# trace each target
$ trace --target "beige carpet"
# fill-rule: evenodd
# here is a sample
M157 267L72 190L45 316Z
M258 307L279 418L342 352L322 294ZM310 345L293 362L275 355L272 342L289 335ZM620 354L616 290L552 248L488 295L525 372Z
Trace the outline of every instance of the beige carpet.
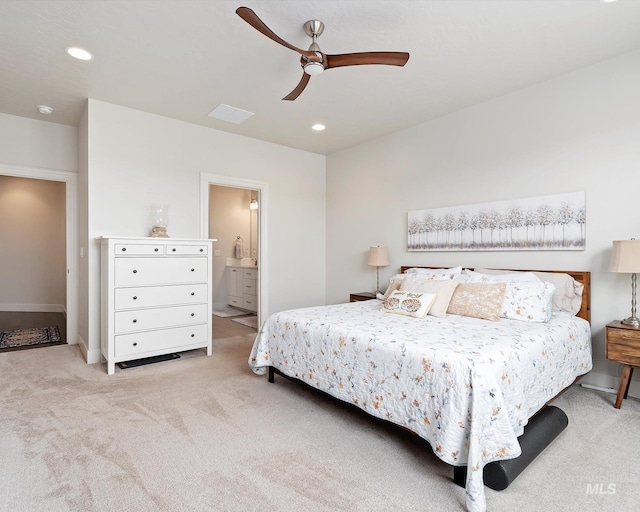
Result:
M103 365L86 365L76 347L66 345L0 354L0 510L9 512L194 511L464 511L464 491L451 482L452 471L417 440L277 376L275 384L252 374L246 362L254 335L214 341L214 356L207 357L199 350L177 360L124 370L108 377ZM489 512L537 511L637 510L640 500L640 401L627 400L620 411L612 407L614 396L575 387L556 402L569 415L569 428L505 491L486 490Z

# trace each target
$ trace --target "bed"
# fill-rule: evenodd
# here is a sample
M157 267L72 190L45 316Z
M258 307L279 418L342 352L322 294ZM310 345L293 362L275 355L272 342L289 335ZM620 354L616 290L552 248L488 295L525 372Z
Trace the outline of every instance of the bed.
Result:
M447 464L464 469L467 511L484 512L486 508L482 470L491 463L518 458L522 452L519 440L530 420L544 410L551 401L591 369L590 294L589 272L468 269L432 269L425 267L401 267L401 273L391 279L384 299L288 310L270 315L257 335L248 361L255 374L269 373L271 383L275 373L298 380L377 417L408 429L429 442L435 454ZM409 311L392 311L396 297L409 298ZM542 301L517 298L533 290L544 290ZM428 301L427 314L420 314ZM543 284L533 284L533 275ZM443 314L442 300L447 298Z

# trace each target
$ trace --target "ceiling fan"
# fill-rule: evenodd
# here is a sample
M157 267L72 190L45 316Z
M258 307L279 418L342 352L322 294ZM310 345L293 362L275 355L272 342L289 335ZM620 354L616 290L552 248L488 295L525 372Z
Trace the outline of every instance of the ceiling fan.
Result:
M324 25L320 20L308 20L303 26L306 33L313 39L308 51L298 48L280 38L263 23L253 10L247 7L240 7L235 11L240 17L257 30L279 44L297 52L301 55L300 61L303 68L303 77L293 91L283 98L283 100L294 100L300 95L307 85L311 77L319 74L325 70L338 67L373 64L384 65L404 66L410 57L408 52L364 52L330 55L323 53L317 43L317 38L323 33Z

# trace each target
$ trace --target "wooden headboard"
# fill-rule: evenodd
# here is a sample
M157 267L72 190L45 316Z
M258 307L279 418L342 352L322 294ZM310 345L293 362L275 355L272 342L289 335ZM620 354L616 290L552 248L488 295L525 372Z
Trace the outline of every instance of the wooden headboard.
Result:
M590 322L591 312L591 300L590 277L590 272L586 271L545 270L534 270L512 269L494 269L497 270L514 271L543 272L564 273L568 274L584 286L582 297L582 303L580 311L575 315ZM442 268L440 267L431 267L411 265L412 266L401 266L401 273L405 273L408 268Z

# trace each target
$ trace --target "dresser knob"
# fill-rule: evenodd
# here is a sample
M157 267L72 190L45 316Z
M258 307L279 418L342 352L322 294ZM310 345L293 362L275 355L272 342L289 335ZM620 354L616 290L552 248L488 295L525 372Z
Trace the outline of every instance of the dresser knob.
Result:
M202 247L200 250L201 254L203 251Z
M137 323L137 319L133 319L133 323Z
M137 300L137 296L133 296L133 300Z
M126 252L126 248L123 247L121 250L123 251L121 252Z
M173 248L172 251L175 252L176 252L176 248Z
M137 346L137 342L133 342L133 345L134 347Z
M196 294L193 292L191 292L191 296L194 296Z
M160 250L157 248L155 248L154 251L157 252Z
M195 314L193 313L191 313L191 317L195 316Z
M191 268L191 270L193 273L195 269L193 268Z
M133 273L136 274L137 272L136 268L135 270L134 268Z
M195 334L191 334L192 339L194 336L195 338Z

